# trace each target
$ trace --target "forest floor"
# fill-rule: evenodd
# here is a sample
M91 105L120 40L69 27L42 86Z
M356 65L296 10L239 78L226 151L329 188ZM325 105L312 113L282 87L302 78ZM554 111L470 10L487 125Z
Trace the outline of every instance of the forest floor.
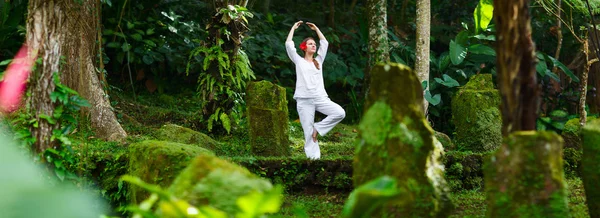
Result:
M203 122L198 118L200 109L198 105L199 100L189 96L177 96L155 95L138 95L135 100L130 96L118 95L115 104L117 115L126 130L130 135L129 143L152 138L152 133L165 124L170 123L188 127L200 132L204 132L219 142L229 145L225 155L229 157L244 157L251 156L248 140L247 130L241 129L234 130L233 134L218 134L206 132ZM303 213L311 217L338 217L349 194L348 191L331 190L326 188L319 189L305 189L301 191L287 191L282 209L276 217L289 217L295 214ZM319 138L322 158L331 159L352 157L356 141L358 125L342 123L337 126L327 135ZM477 188L476 190L457 190L450 194L456 207L450 217L484 217L486 212L485 191ZM584 190L581 180L575 177L567 179L569 194L569 208L571 217L589 217L585 200ZM292 143L292 157L304 157L302 128L298 120L290 120L290 139ZM316 116L323 118L322 114Z

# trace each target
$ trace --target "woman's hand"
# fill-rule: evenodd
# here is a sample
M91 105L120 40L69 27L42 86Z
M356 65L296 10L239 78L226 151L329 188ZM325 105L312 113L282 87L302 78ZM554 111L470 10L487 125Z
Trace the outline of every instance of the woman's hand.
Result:
M299 21L297 22L293 25L292 29L295 30L303 23L303 21Z
M311 30L316 31L318 30L318 27L313 23L309 22L305 23L308 25Z

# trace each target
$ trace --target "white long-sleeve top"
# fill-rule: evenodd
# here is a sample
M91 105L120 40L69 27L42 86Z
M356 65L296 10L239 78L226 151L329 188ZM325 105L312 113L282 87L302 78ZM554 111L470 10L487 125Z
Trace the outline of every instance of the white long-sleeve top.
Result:
M323 70L323 64L328 48L328 40L320 40L316 59L319 64L319 69L317 69L313 62L307 61L296 52L296 49L293 41L286 41L285 45L288 56L295 65L296 77L296 87L293 99L302 98L309 98L326 97L328 96L324 87L322 68Z

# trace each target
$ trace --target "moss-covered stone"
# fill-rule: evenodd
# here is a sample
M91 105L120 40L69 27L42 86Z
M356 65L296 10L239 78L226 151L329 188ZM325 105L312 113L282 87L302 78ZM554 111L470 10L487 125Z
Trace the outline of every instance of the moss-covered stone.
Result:
M485 153L462 152L456 151L446 152L444 156L443 161L446 168L445 172L446 178L452 191L468 190L479 189L483 187L483 172L482 167L485 159L491 155L491 152Z
M568 217L567 193L563 170L562 148L563 142L562 138L554 132L521 131L513 133L506 138L501 146L490 159L485 168L485 186L487 194L487 217Z
M211 155L202 154L193 160L185 170L177 177L168 190L178 198L188 201L191 204L196 206L203 205L210 205L229 214L235 214L239 211L236 200L240 197L248 194L253 191L263 192L272 189L272 184L267 180L259 177L251 173L246 169L238 165Z
M580 119L578 118L574 118L569 120L565 123L562 133L561 134L565 142L564 148L572 148L577 150L581 150L582 146L581 133ZM596 117L588 117L588 118L585 123L590 123L591 121L596 120Z
M261 81L248 83L246 100L248 113L251 151L256 155L261 156L290 156L290 148L288 118L288 112L286 94L285 88L267 81Z
M158 185L162 187L168 187L175 178L187 165L193 158L201 154L213 154L210 151L198 146L172 142L162 141L148 140L130 145L129 150L129 174L140 178L145 182ZM131 199L134 203L138 203L144 200L148 197L148 192L135 186L131 186Z
M600 165L598 162L600 159L600 120L595 120L587 124L583 129L583 145L582 168L582 177L584 185L589 213L591 217L600 217L600 190L598 187L600 183Z
M478 152L485 152L494 150L501 144L502 140L501 126L502 124L501 114L499 109L500 101L500 96L498 90L493 89L493 82L490 74L482 74L471 77L470 81L456 93L451 102L453 120L456 130L455 143L469 151Z
M396 178L403 195L396 198L389 203L381 213L393 216L422 217L446 216L452 205L448 198L447 187L443 173L443 166L440 159L443 153L443 148L441 144L433 135L433 131L424 117L422 87L415 73L409 67L399 64L379 64L372 69L371 76L370 91L365 105L366 111L359 126L359 142L356 149L353 166L354 170L353 176L354 186L357 187L384 174Z
M188 128L173 124L164 125L157 131L156 136L158 140L175 142L180 143L197 145L203 148L215 151L222 145L207 135L193 130Z
M454 144L449 136L441 132L435 131L434 134L437 140L441 142L443 146L445 151L449 151L457 149L456 148L455 144Z

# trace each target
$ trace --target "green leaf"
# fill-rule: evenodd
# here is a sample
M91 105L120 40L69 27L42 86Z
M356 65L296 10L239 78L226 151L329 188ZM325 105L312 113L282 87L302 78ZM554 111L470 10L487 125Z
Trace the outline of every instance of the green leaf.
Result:
M226 130L229 135L231 128L231 126L229 116L225 113L221 113L220 118L221 122L223 126Z
M451 61L454 65L458 65L462 63L465 58L467 54L467 49L458 44L459 43L454 42L454 40L451 40L450 45L450 57Z
M550 78L556 80L554 81L560 82L560 77L556 74L549 70L546 70L545 73L545 75L549 76Z
M458 44L462 46L466 46L468 42L469 35L468 31L464 30L460 32L459 32L455 38L455 42Z
M355 217L371 217L371 213L382 205L395 198L402 193L397 186L397 180L388 176L382 176L370 181L360 186L351 192L342 211L342 217L346 218Z
M427 101L434 106L435 106L441 102L441 95L439 94L437 94L433 96L431 96L431 94L429 90L426 90L424 96Z
M486 45L482 44L473 44L475 45L471 45L468 50L470 53L477 54L485 55L496 56L496 53L494 49Z
M127 22L127 28L130 29L134 28L135 26L135 24L130 22Z
M146 54L147 55L144 55L142 59L145 64L149 65L153 63L154 61L154 60L151 56Z
M435 81L438 82L438 83L450 88L459 86L459 85L458 81L457 81L446 74L443 75L443 80L439 78L435 78Z
M62 181L64 181L65 175L66 173L64 168L54 168L56 176Z
M496 39L495 35L487 35L479 34L471 37L482 40L492 41L496 41Z
M154 28L149 28L151 29L146 30L146 34L149 35L151 35L155 33L155 32Z
M123 52L125 52L129 51L132 47L129 43L125 42L127 43L123 43L123 45L121 47Z
M39 116L41 119L45 119L48 123L53 125L56 124L56 120L49 116L44 114L40 114Z
M554 65L561 69L562 71L574 81L579 83L580 81L578 77L566 66L562 63L554 58L545 54L544 53L544 57L546 57L550 59Z
M493 17L493 13L494 7L491 0L480 0L473 14L475 22L475 33L478 33L479 30L485 30L491 21Z
M156 43L150 40L143 40L146 44L150 46L155 47L157 46Z
M137 33L133 34L132 33L131 38L132 38L137 41L142 41L142 35L141 35Z
M241 212L236 215L237 218L252 217L260 217L266 213L274 213L278 212L283 202L283 188L281 185L277 185L270 190L263 193L257 191L253 191L246 195L239 198L236 202Z
M106 45L106 46L110 48L117 48L121 46L122 45L118 42L111 42Z
M9 59L5 60L1 62L0 61L0 66L5 66L11 63L13 59Z

